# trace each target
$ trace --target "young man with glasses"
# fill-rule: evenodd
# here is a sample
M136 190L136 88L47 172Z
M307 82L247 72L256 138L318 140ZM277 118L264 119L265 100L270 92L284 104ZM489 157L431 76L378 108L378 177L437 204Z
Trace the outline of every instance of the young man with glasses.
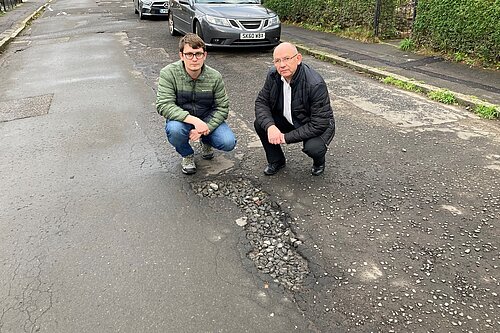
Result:
M335 121L326 84L320 74L302 61L302 56L294 45L289 43L282 43L276 47L273 53L274 68L269 71L264 85L257 97L255 103L255 118L254 126L264 148L268 164L264 171L264 175L274 175L287 163L282 149L280 145L303 142L303 152L313 159L313 164L311 170L312 175L317 176L323 173L325 168L325 157L328 146L335 134Z
M232 151L236 144L235 136L225 121L228 117L229 107L228 99L221 73L203 63L207 57L206 46L202 39L196 34L188 33L179 41L179 54L180 60L168 65L161 70L158 86L156 105L158 113L166 118L166 124L165 128L168 141L182 157L181 167L184 174L195 174L196 166L194 159L194 151L189 141L200 141L203 160L214 158L213 148L224 151Z

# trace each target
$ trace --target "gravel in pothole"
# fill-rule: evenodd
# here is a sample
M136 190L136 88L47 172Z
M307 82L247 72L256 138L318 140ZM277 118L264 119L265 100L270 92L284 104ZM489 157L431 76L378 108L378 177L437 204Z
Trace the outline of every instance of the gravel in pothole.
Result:
M259 271L272 277L274 281L289 290L298 290L302 287L309 273L308 262L297 252L297 247L303 243L298 239L290 227L290 216L281 210L278 204L274 202L268 194L253 186L248 180L240 179L233 181L227 181L223 180L202 182L192 185L195 193L201 196L210 198L217 197L227 197L240 208L244 215L235 222L239 225L244 227L247 239L251 245L251 249L247 256L252 260Z

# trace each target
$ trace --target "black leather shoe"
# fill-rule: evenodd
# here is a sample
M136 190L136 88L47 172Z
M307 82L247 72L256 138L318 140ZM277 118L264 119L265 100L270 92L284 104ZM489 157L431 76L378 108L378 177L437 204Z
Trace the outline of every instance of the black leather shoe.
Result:
M273 175L277 173L278 171L284 167L286 163L284 162L277 162L275 163L269 163L265 169L264 172L265 175Z
M324 172L325 168L325 164L324 163L318 166L317 166L313 164L311 171L312 175L317 176L321 175Z

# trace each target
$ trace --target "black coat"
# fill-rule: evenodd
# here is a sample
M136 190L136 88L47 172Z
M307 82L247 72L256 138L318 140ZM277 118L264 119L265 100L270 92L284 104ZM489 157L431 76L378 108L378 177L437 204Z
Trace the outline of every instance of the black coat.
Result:
M300 63L290 82L292 92L291 111L295 129L285 134L285 139L286 143L291 143L300 142L310 138L321 136L327 145L331 142L335 133L335 122L328 91L326 84L320 75L306 64ZM264 86L259 93L255 102L255 115L257 124L266 131L270 126L275 124L275 118L283 116L283 83L280 75L274 67L268 73Z

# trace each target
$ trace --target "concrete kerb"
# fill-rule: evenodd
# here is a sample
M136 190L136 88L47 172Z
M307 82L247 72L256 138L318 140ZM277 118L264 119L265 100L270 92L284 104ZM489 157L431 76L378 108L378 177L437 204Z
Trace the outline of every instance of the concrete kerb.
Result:
M406 77L369 66L357 63L351 60L335 55L298 44L295 44L298 50L305 53L320 59L329 61L370 75L382 79L390 77L406 83L409 83L417 87L424 93L443 91L445 89L413 80ZM481 100L475 97L447 90L454 95L458 104L463 106L468 109L473 110L480 105L487 107L493 107L500 111L500 106Z
M0 35L1 39L0 40L0 52L2 52L9 43L22 32L31 21L41 12L49 5L52 0L48 0L45 4L41 6L25 19L17 25L14 29L10 29L1 34Z

